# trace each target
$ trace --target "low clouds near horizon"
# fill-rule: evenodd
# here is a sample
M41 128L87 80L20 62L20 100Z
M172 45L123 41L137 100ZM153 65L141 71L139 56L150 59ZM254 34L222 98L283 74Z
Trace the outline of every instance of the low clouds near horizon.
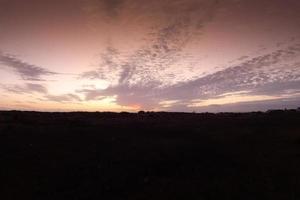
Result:
M215 0L136 1L132 0L82 0L40 1L30 0L26 3L15 0L3 1L0 11L0 96L0 106L10 109L69 110L93 110L132 111L141 110L200 111L248 111L299 107L300 93L300 3L296 0L281 1L277 0L250 1L228 0L223 1Z

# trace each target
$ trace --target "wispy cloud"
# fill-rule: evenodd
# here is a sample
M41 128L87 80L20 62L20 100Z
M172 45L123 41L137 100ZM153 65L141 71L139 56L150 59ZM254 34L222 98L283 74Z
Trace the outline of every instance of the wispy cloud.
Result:
M29 94L34 93L47 94L48 92L47 88L44 85L40 84L27 83L24 85L16 85L18 84L10 85L1 85L1 88L8 92L19 94Z
M14 56L9 54L5 54L0 52L0 64L6 68L12 70L24 80L37 81L44 81L43 77L45 76L49 76L58 74L59 73L53 72L42 67L31 64L18 58Z
M245 94L241 95L229 95L221 97L211 98L213 99L208 99L202 100L204 99L198 99L192 100L190 104L186 105L189 107L205 107L213 105L221 105L238 103L249 102L263 101L270 100L274 100L283 98L284 97L277 96L257 95L248 95Z
M75 94L64 94L62 95L45 95L43 100L46 101L50 101L63 103L72 102L80 102L81 100L81 98Z
M34 94L33 98L37 100L46 101L58 102L62 103L73 102L77 102L77 103L82 101L80 97L76 94L75 93L71 93L56 95L50 93L47 88L44 84L26 83L24 84L0 84L0 87L3 91L20 95L29 94Z

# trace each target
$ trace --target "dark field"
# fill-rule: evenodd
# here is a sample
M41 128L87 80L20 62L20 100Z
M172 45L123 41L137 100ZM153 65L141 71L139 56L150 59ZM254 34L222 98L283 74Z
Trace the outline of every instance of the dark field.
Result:
M182 199L186 200L235 199L251 200L258 199L286 200L300 199L300 112L294 111L274 111L269 113L219 114L152 113L131 114L127 113L48 113L26 112L0 112L0 200L27 199L53 200L60 199L101 199L110 200L139 199L167 200Z

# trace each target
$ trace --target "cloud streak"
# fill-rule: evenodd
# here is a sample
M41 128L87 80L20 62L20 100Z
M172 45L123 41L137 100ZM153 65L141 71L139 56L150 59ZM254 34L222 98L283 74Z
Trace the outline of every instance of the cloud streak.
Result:
M74 94L70 94L56 95L52 95L48 94L50 95L45 95L43 100L44 101L50 101L62 103L75 102L79 102L81 101L80 97Z
M37 66L26 62L14 56L9 54L5 54L0 52L0 62L4 67L9 69L12 70L24 80L37 81L41 81L45 80L42 78L45 76L49 76L56 75L59 73L53 72L42 67Z
M44 85L31 83L27 83L24 85L16 85L18 84L10 85L1 85L1 88L8 92L18 94L30 94L34 93L47 94L48 92L47 88Z

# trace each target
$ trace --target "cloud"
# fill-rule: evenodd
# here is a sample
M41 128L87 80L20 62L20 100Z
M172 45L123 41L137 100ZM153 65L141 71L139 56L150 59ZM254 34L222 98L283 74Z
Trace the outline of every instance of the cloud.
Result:
M149 27L144 29L145 33L144 41L140 47L128 54L124 55L121 51L110 44L101 55L101 61L98 68L94 70L82 73L80 78L95 79L103 79L108 81L113 85L117 85L126 84L130 85L139 84L146 85L153 82L160 82L160 84L167 84L174 81L176 73L171 69L183 59L187 60L188 56L183 51L191 41L200 36L204 25L211 21L217 10L219 2L215 1L192 0L186 1L181 0L153 1L139 1L125 0L123 1L112 2L112 8L122 9L128 16L123 16L124 20L131 16L137 21L130 21L130 23L145 24L145 21L149 22ZM106 1L99 1L98 4L107 4ZM104 13L111 9L104 9ZM108 39L113 41L113 38Z
M206 100L200 99L196 99L191 101L191 104L187 105L189 107L206 107L212 105L219 105L230 104L248 102L254 102L258 101L275 100L280 99L283 97L277 96L257 95L251 95L244 94L240 95L227 95L223 97L218 97L210 99L204 99Z
M278 99L278 98L267 100L263 100L243 102L232 103L219 105L210 105L203 107L196 107L186 108L186 106L178 107L173 107L169 110L171 111L173 110L186 111L209 112L239 112L260 111L266 111L272 109L294 109L298 107L299 107L299 103L300 99L299 97L294 97L284 98L285 97Z
M75 91L78 93L84 94L85 98L86 101L95 100L101 100L105 98L106 96L101 95L103 94L102 90L100 90L95 88L93 89L85 89Z
M43 100L46 101L51 101L63 103L72 102L76 101L75 102L81 101L81 98L78 96L74 94L65 94L61 95L45 95Z
M39 94L43 96L41 97L36 96L35 98L42 101L49 101L62 103L75 102L80 102L82 101L80 97L78 95L71 93L59 95L54 95L49 93L47 88L44 85L40 84L28 83L23 84L25 85L20 85L16 84L8 85L0 84L0 88L7 92L12 93L23 95L26 94Z
M90 100L105 96L109 96L118 95L116 100L119 105L140 105L145 109L152 109L161 107L170 108L175 107L179 105L186 108L195 100L199 100L219 99L221 95L228 100L230 93L238 91L247 91L247 98L240 97L241 101L252 100L257 100L261 97L271 97L269 98L262 98L259 100L270 100L276 96L281 98L291 90L300 90L300 44L295 44L285 48L276 50L265 54L254 57L243 57L238 65L234 66L225 67L225 69L219 71L194 80L182 82L171 85L161 86L160 81L148 80L146 85L138 81L132 85L128 79L132 78L135 74L129 76L130 69L120 76L122 78L118 85L113 85L103 90L90 89L85 91L86 99ZM173 103L174 99L179 102Z
M195 80L178 84L170 87L168 95L173 96L178 96L182 99L190 99L199 96L214 96L222 93L243 90L262 91L265 87L265 92L270 91L272 93L279 90L286 89L290 87L296 87L295 81L296 82L300 81L300 66L298 62L300 53L300 45L293 45L293 46L249 59L242 62L236 66L231 66L217 72ZM268 90L267 87L270 88L270 85L274 90ZM281 88L280 86L286 85Z
M104 0L101 2L103 2L105 9L106 10L108 15L112 17L113 17L117 16L120 8L122 6L123 0Z
M105 16L109 19L113 19L118 16L120 10L125 1L126 0L84 0L82 1L83 5L83 10L89 14L93 16L95 16L98 14L106 13L105 14Z
M46 87L40 84L27 83L26 85L29 90L34 91L41 93L45 93L44 94L48 93L48 91Z
M135 17L138 18L142 16L152 17L159 16L160 18L168 16L175 16L182 15L188 13L194 13L200 10L201 11L204 6L207 10L211 6L213 6L219 2L218 0L209 1L203 0L163 0L165 1L158 0L154 0L150 1L146 0L138 0L140 1L132 0L83 0L84 5L83 7L85 11L92 15L100 14L101 16L105 15L108 17L115 18L127 11L126 16L131 14Z
M118 84L118 80L122 69L123 64L121 60L123 56L122 56L118 50L110 46L105 49L105 51L100 54L101 62L100 61L99 66L96 70L84 72L85 73L80 74L78 78L83 79L89 79L93 80L96 79L100 79L108 81L112 84Z
M47 88L45 85L41 84L30 83L26 83L22 85L18 84L14 84L10 85L0 84L0 88L7 92L12 93L23 95L24 94L39 94L43 96L41 97L36 96L36 98L42 101L50 101L63 103L72 102L80 102L82 101L80 97L78 95L71 93L59 95L54 95L49 93Z
M27 83L24 85L1 85L1 88L8 92L19 94L28 94L34 93L47 94L48 92L47 88L43 85L39 84Z
M50 71L44 68L28 63L12 55L6 54L4 54L0 52L0 64L9 69L12 70L24 80L37 81L43 81L42 77L45 76L49 76L58 74L58 73Z

